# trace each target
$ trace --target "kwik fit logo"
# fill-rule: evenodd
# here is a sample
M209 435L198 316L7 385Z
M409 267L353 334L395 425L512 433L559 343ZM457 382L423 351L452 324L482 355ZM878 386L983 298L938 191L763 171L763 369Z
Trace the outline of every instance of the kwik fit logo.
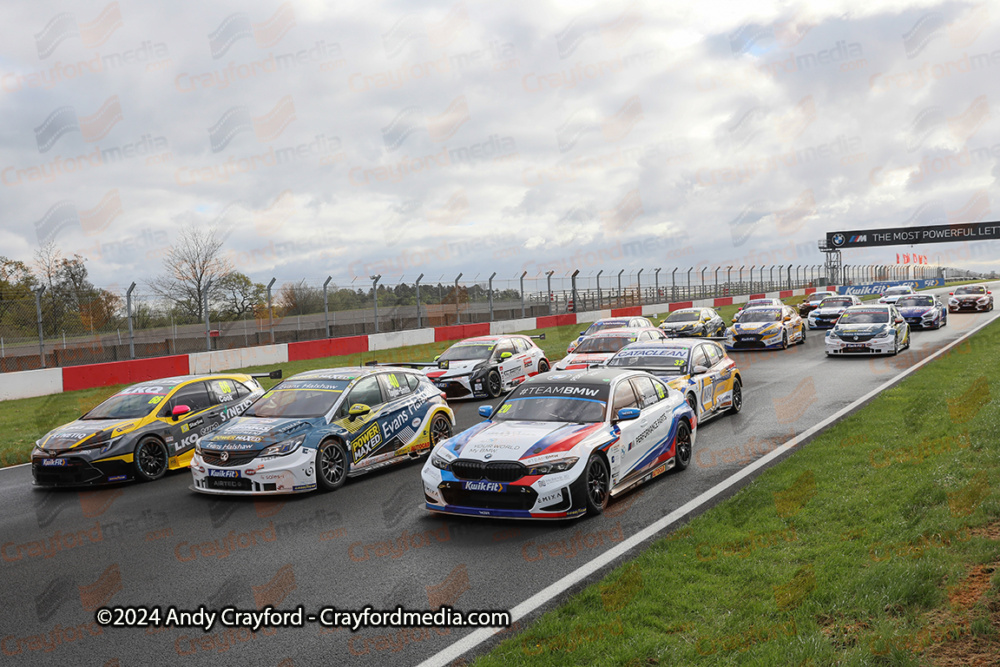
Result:
M485 481L471 481L465 483L464 488L470 491L499 492L503 491L504 486L502 483Z
M79 132L84 141L92 143L104 138L117 123L122 120L122 111L119 97L115 95L107 99L95 113L81 118L73 106L63 106L50 113L43 123L34 129L38 149L41 154L49 151L63 135L73 132Z

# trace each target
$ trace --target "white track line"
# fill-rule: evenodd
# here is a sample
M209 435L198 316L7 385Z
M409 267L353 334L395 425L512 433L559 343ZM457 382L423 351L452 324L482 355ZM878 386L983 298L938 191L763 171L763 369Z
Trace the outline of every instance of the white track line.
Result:
M519 620L625 554L723 493L742 480L847 414L861 406L885 390L999 318L998 314L904 371L774 450L652 524L532 596L511 610L511 622ZM418 667L436 667L446 665L473 649L503 629L500 628L482 628L474 631L421 663Z

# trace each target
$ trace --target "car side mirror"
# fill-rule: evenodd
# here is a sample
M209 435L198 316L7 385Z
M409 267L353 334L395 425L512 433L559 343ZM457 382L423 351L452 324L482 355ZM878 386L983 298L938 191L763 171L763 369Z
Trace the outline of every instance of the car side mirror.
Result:
M695 375L706 374L709 370L709 368L703 365L694 366L692 374Z
M175 421L182 416L191 412L190 406L185 405L175 405L171 411L171 415Z
M353 421L353 420L370 414L371 408L367 405L358 403L351 405L348 412L349 416L349 420Z
M478 414L482 417L488 419L491 417L493 411L493 407L488 405L483 405L478 408Z
M950 292L949 295L952 296L954 295L954 292Z
M512 353L508 352L504 352L500 354L500 360L506 360L511 358L512 357Z
M783 322L787 322L791 321L792 317L790 316L786 316L783 318Z
M581 331L580 333L579 331L579 336L584 336L585 334L585 332Z
M900 317L897 317L894 319L894 323L899 324L900 324L904 322L904 318Z
M618 421L624 421L637 419L640 415L640 409L632 407L621 408L617 413L617 417Z

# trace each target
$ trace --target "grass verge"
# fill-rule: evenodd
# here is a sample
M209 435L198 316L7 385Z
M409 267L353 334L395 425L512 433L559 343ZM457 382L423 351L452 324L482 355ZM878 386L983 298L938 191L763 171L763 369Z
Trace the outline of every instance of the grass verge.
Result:
M1000 656L1000 498L993 490L1000 481L1000 404L994 384L999 368L995 351L1000 345L1000 323L995 323L830 428L779 465L767 470L742 491L654 544L634 560L623 565L476 661L476 665L614 664L619 665L709 664L861 665L866 664L972 664L976 656Z

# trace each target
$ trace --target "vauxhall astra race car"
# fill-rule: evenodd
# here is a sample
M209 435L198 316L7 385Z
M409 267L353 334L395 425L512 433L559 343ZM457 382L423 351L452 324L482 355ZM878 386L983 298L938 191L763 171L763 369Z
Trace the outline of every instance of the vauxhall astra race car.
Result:
M751 299L744 303L740 307L733 316L732 322L736 324L744 310L757 307L770 306L779 308L785 305L783 303L780 299L772 298L759 298L755 299Z
M567 349L567 354L571 354L583 339L610 329L629 328L634 329L650 327L654 326L650 320L644 317L637 317L616 317L600 319L594 322L584 331L580 332L578 338L573 340L569 345Z
M726 331L725 350L766 349L787 349L790 343L804 343L806 336L805 323L791 306L763 306L748 308L743 311L738 321Z
M669 338L682 337L721 337L725 334L726 325L721 316L713 308L686 308L677 310L671 313L660 323L659 327Z
M956 288L954 292L950 293L948 304L949 312L953 313L963 311L989 311L993 309L994 305L994 298L991 291L987 290L986 285L969 285Z
M638 329L614 329L604 331L596 335L587 337L574 351L555 364L554 369L560 371L573 371L585 369L592 365L602 364L616 352L628 344L634 342L661 341L667 338L666 334L661 330L655 327L646 327Z
M169 470L189 467L197 439L240 415L264 392L255 377L281 378L281 370L266 374L253 375L238 373L169 377L136 384L118 392L75 421L52 430L37 442L32 454L32 471L35 484L41 486L73 486L96 485L134 480L150 481L160 478Z
M653 343L634 343L627 346L614 355L607 363L608 368L624 368L649 372L680 392L695 412L700 423L719 415L739 413L743 403L741 374L735 363L717 342L685 339Z
M885 354L894 355L910 346L910 328L894 305L887 304L853 306L845 311L834 328L827 332L825 345L827 356L835 355L868 354Z
M911 285L901 285L899 286L888 287L877 302L881 304L894 304L902 297L917 294Z
M815 310L826 297L838 296L836 292L828 291L818 291L811 294L799 304L798 310L800 317L806 317L811 311Z
M947 324L947 310L936 296L924 294L901 297L896 303L896 307L909 325L911 329L922 328L930 328L939 329Z
M564 519L603 512L610 499L675 467L684 470L690 463L697 419L682 395L646 372L604 368L575 373L554 373L533 378L516 389L498 407L480 406L480 413L489 419L436 446L421 472L427 509L436 512L491 517Z
M193 476L192 490L205 493L239 495L273 495L337 489L347 478L417 457L429 451L435 443L450 436L455 419L441 392L421 373L401 368L368 367L316 370L299 373L275 386L250 406L244 414L198 442L190 465Z
M502 393L513 388L529 377L549 371L549 364L544 351L534 343L533 338L544 339L545 333L538 336L516 335L490 335L466 339L454 344L431 363L404 363L398 365L424 369L426 376L449 398L496 398Z
M861 300L856 295L835 295L824 299L819 305L808 314L807 323L810 329L828 329L834 326L839 318L848 307L862 304Z

